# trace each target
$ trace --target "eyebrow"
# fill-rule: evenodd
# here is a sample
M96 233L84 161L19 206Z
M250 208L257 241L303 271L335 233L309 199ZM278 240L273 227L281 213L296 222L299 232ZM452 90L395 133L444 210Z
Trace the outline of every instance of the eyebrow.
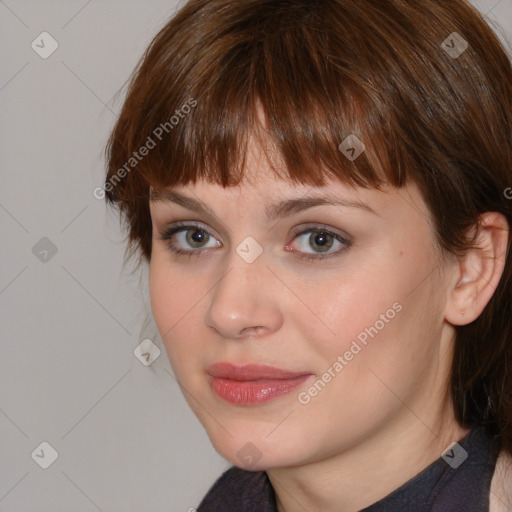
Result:
M369 212L375 215L379 215L370 206L362 202L356 201L349 201L336 197L331 194L320 196L315 196L287 199L271 204L266 207L266 216L267 222L276 220L296 214L313 207L323 205L330 205L361 209ZM158 192L152 191L150 197L150 202L162 201L175 203L187 209L206 215L213 215L212 211L201 201L179 193L174 191L162 191Z

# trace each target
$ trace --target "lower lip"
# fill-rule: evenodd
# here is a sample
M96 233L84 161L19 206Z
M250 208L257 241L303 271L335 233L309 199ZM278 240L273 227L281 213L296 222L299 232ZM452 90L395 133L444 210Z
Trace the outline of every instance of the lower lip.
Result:
M298 377L290 379L272 379L257 381L239 381L216 377L211 377L211 386L217 395L230 403L240 405L251 405L264 403L286 394L293 390L307 380L312 375L303 375Z

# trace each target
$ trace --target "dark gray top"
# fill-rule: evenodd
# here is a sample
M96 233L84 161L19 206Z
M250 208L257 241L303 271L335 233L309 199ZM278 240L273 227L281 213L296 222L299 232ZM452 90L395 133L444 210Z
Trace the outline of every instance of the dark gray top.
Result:
M499 445L488 427L480 426L474 428L452 448L415 476L385 497L360 512L489 512L489 503L490 487L496 464L499 449ZM198 507L198 512L277 512L274 492L267 475L264 471L252 472L233 466L222 474L213 485Z

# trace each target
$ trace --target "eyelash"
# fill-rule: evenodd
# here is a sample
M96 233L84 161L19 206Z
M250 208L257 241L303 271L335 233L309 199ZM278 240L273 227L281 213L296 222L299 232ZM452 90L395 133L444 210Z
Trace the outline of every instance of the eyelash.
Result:
M202 225L196 224L179 223L163 231L159 235L159 240L166 241L170 250L177 255L185 257L198 257L204 249L199 248L194 250L184 250L176 247L172 244L172 240L177 233L184 231L204 231L208 236L213 236L211 232ZM301 259L312 261L324 260L331 257L339 255L344 252L347 248L351 246L351 241L332 231L320 225L317 225L294 233L294 239L307 233L322 233L326 235L331 236L344 245L345 248L325 255L313 256L309 253L303 253L299 251L294 251L302 254Z

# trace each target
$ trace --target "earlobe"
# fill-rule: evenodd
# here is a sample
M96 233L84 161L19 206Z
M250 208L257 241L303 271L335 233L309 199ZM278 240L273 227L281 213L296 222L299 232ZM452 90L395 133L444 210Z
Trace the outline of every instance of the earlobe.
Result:
M496 212L486 212L480 216L478 226L473 228L473 233L476 228L475 248L468 251L465 256L459 259L455 269L456 274L454 284L449 291L445 314L446 320L453 325L467 325L478 318L490 300L496 289L503 273L508 254L509 236L509 226L505 216Z

